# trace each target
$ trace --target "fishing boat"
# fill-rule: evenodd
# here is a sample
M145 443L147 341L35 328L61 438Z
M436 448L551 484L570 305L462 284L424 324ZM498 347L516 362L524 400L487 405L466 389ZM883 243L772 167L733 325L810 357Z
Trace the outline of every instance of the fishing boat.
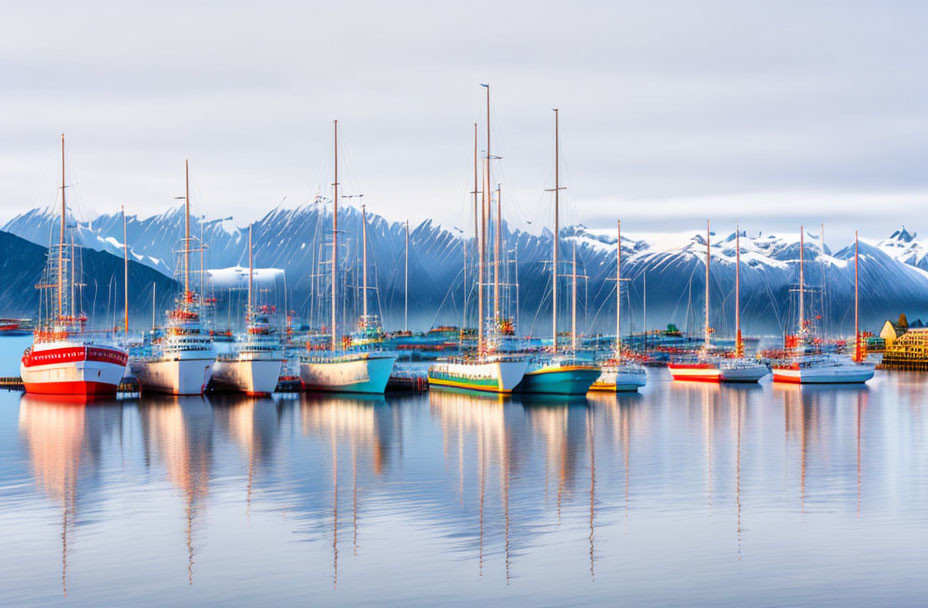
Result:
M668 364L668 368L674 380L712 382L755 383L769 373L767 366L761 362L745 358L740 325L740 227L736 227L736 278L735 301L736 331L736 345L734 357L728 357L713 353L711 342L712 330L709 317L710 289L711 229L707 220L705 273L704 342L703 347L697 356L689 360L685 359L674 361Z
M818 353L809 348L809 330L805 319L804 240L804 228L800 230L800 255L798 296L799 300L799 332L796 338L795 352L792 356L776 361L772 364L773 378L774 382L797 384L842 384L849 383L858 384L865 383L873 377L875 368L873 364L864 361L859 324L859 242L855 232L855 286L854 290L855 308L855 343L853 356Z
M304 389L311 391L345 392L384 394L396 359L395 355L368 345L361 349L343 350L339 349L337 328L338 274L338 120L334 124L334 183L331 264L331 331L329 351L307 351L300 356L300 378ZM364 255L364 288L362 322L369 318L367 312L366 211L363 226Z
M570 276L572 280L572 310L570 355L559 354L557 300L557 287L560 276L559 231L559 193L562 189L559 180L559 110L554 108L555 118L555 184L553 189L554 195L554 219L552 273L552 346L550 357L535 357L530 360L522 382L518 385L516 390L521 393L584 395L601 374L600 366L576 357L577 345L576 317L577 291L576 244L574 245L572 271Z
M621 223L620 219L617 223L617 254L616 277L616 337L614 357L603 365L599 376L590 387L590 391L605 392L633 392L646 385L647 375L644 367L637 363L623 359L621 340L621 276Z
M75 291L82 287L79 251L72 236L68 238L65 165L65 140L62 134L61 141L62 178L59 240L49 247L43 277L37 287L41 292L38 320L35 327L33 345L26 349L21 359L20 372L26 392L33 394L84 396L114 396L126 369L129 353L86 331L87 317L80 311L80 298Z
M218 355L213 367L211 383L214 389L240 392L250 396L266 396L272 393L277 387L284 358L284 354L280 338L270 320L272 309L269 305L254 306L252 227L249 225L248 244L249 266L245 332L237 336L230 352Z
M5 336L25 336L33 333L34 329L31 319L0 319L0 337Z
M130 368L137 379L142 392L156 392L177 395L197 395L202 394L210 380L216 356L216 351L209 333L204 329L201 318L201 296L192 287L190 281L190 254L193 250L190 227L189 165L185 160L185 231L182 245L183 263L184 292L177 298L175 308L167 313L167 322L162 336L153 342L151 352L133 360Z
M511 393L523 379L529 362L525 357L501 351L498 340L488 341L485 329L484 300L484 280L489 218L488 213L492 205L490 166L491 153L490 140L490 96L489 85L483 85L486 89L487 111L486 130L486 155L483 162L483 177L482 202L478 202L478 196L481 192L478 186L478 127L474 125L474 232L478 242L477 313L478 318L477 349L476 355L439 360L429 367L427 376L430 387L462 389L495 393ZM495 337L499 338L498 278L495 283ZM478 226L478 205L480 209L480 221Z

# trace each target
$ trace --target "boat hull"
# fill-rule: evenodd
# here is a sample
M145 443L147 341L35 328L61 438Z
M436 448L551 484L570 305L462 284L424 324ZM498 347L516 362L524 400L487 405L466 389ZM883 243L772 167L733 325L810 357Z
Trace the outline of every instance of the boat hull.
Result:
M313 391L361 393L370 394L384 394L396 359L394 355L371 355L352 359L341 359L310 361L300 362L300 377L304 390Z
M672 363L667 366L674 381L721 382L722 377L722 370L717 366L710 364L678 364Z
M271 394L276 389L279 379L282 360L269 360L256 359L252 360L217 360L213 365L211 381L211 387L216 390L240 392L252 396L265 396Z
M68 347L35 350L22 357L20 371L26 392L32 394L94 396L115 396L119 384L125 372L128 355L123 351L114 348L95 346L70 346Z
M525 372L522 381L515 387L515 392L523 393L544 394L585 395L595 381L599 378L601 371L598 367L588 366L553 366Z
M865 383L874 376L874 366L867 364L847 364L836 366L825 366L819 367L815 366L800 368L791 367L773 368L773 382L793 384L856 384Z
M720 381L727 383L756 383L770 372L765 365L757 364L752 365L727 368L723 367Z
M206 358L191 358L167 360L149 360L135 362L131 367L142 392L154 392L175 395L199 395L203 393L211 378L215 357Z
M528 361L507 361L444 363L439 363L430 367L428 373L429 385L435 387L461 389L497 393L511 393L523 379L528 365Z
M647 375L645 369L633 369L629 370L604 368L601 374L591 386L589 390L596 392L633 392L645 386L647 381Z

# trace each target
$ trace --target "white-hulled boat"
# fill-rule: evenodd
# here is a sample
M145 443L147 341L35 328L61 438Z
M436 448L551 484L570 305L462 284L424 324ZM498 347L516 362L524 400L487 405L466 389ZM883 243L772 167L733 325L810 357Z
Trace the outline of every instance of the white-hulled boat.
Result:
M428 372L428 382L432 386L498 393L511 393L522 380L528 367L529 362L526 358L489 355L472 359L465 358L451 359L445 361L439 361L430 366Z
M87 319L81 312L75 290L80 282L80 266L77 262L78 248L68 236L67 220L64 134L61 139L62 163L61 210L59 241L49 248L42 280L37 287L41 290L39 320L35 328L33 345L26 349L21 359L20 372L26 392L35 394L87 396L114 395L124 374L128 358L128 352L84 331Z
M185 233L182 252L184 259L184 292L178 299L175 308L167 313L167 324L163 336L153 344L151 353L133 360L129 367L138 381L142 392L158 392L176 395L201 395L211 379L213 365L216 359L216 352L211 338L202 325L200 307L200 296L190 287L190 258L191 248L190 225L189 169L185 161Z
M616 340L614 357L608 361L602 366L600 375L589 389L596 392L633 392L645 386L647 382L647 375L644 367L636 362L626 360L623 356L621 341L621 274L621 222L620 219L617 223L617 254L616 277Z
M875 365L862 361L859 324L859 262L857 238L855 233L855 348L853 357L840 355L808 353L802 351L806 337L804 298L804 229L801 227L800 240L799 304L799 350L794 356L772 363L773 378L775 382L799 384L826 384L865 383L873 377L875 372Z
M744 357L740 323L740 227L736 227L736 287L735 291L736 345L734 357L723 357L711 353L711 329L709 321L711 238L709 222L707 220L705 278L705 296L704 347L696 358L674 361L667 365L674 380L712 382L755 383L769 373L766 364Z
M871 379L875 372L875 365L868 363L856 363L849 356L827 355L804 355L795 357L792 361L777 363L773 365L773 378L774 382L805 384L828 384L863 383Z
M213 366L211 382L214 389L241 392L251 396L267 396L276 389L284 359L283 348L279 337L270 321L271 308L265 304L256 308L253 305L253 267L252 229L249 225L249 255L248 300L246 308L246 329L244 334L237 336L230 352L219 354Z
M394 354L377 350L373 345L361 350L344 351L339 349L337 328L338 240L338 120L334 124L334 142L335 159L334 163L332 248L331 261L331 326L330 347L329 351L311 351L300 355L300 378L304 389L312 391L348 392L381 394L385 392L396 358ZM367 262L366 212L364 211L363 240L364 261L363 266L364 281L363 294L364 308L361 319L362 331L369 317L367 313Z

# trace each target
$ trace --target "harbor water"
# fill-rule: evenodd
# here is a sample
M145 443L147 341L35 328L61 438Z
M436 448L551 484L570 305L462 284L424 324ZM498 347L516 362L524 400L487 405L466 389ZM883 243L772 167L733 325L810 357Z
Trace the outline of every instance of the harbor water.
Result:
M195 605L458 605L922 605L928 591L928 392L924 374L880 373L867 387L729 386L672 383L665 370L650 370L649 386L638 395L599 395L585 399L510 399L449 392L379 398L285 395L262 399L213 396L190 398L127 398L82 406L0 390L0 606Z

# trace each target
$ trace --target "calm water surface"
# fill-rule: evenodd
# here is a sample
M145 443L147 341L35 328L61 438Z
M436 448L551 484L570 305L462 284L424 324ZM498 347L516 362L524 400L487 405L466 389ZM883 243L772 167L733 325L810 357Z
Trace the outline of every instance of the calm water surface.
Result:
M658 370L643 394L566 402L505 400L451 393L380 399L280 396L257 400L241 398L124 399L78 407L0 390L0 605L341 604L440 604L825 605L924 605L928 594L928 397L924 375L880 373L868 388L729 387L673 384Z

